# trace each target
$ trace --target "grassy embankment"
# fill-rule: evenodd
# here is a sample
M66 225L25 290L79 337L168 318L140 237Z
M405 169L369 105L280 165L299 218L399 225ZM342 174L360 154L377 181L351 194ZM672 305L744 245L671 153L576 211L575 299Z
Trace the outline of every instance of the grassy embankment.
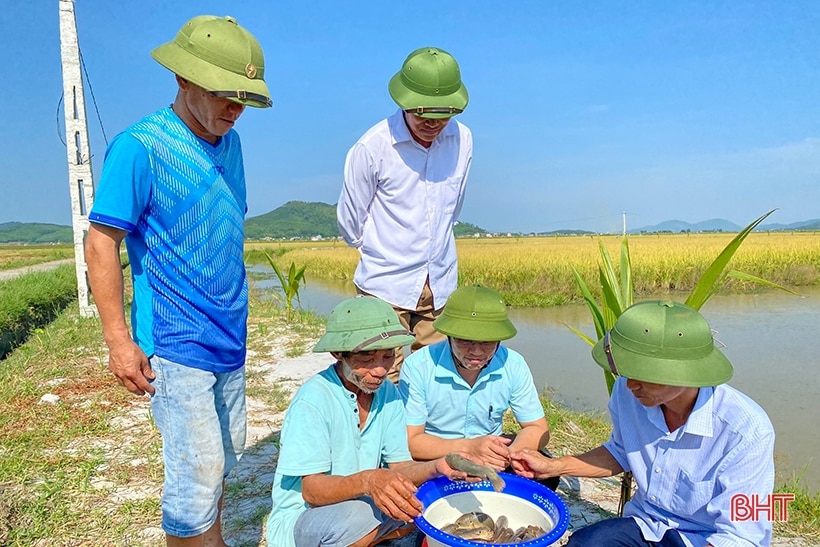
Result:
M71 303L49 324L32 330L26 342L10 353L0 365L0 545L161 545L155 537L142 535L142 531L159 523L158 497L162 479L160 442L144 403L116 385L105 364L106 353L97 319L79 318L76 303ZM274 301L254 296L249 320L250 348L248 395L273 408L285 409L290 394L267 387L253 367L266 355L274 340L289 336L293 355L306 349L304 341L314 338L320 325L312 314L298 314L289 325ZM551 444L558 455L596 446L607 434L607 424L593 415L574 413L545 400L554 434ZM795 491L798 499L790 505L789 523L777 523L777 535L817 538L820 519L820 493L812 496L797 482L777 488L782 492ZM60 396L59 404L42 404L39 399L48 392ZM243 491L246 486L229 482L227 497ZM504 260L499 248L491 247L494 260ZM267 494L266 485L258 485L263 496ZM262 515L253 516L261 527Z
M496 288L512 306L547 306L567 303L579 297L570 269L574 265L585 280L598 279L599 249L598 242L602 241L616 260L619 252L620 236L578 237L457 239L460 285L477 283ZM690 291L699 276L736 234L666 234L662 235L632 235L629 239L636 295L655 295L663 292ZM799 233L751 233L730 264L734 269L792 287L817 284L820 279L820 232ZM306 266L308 279L351 280L359 254L341 241L326 242L255 242L247 245L247 261L263 265L262 249L278 257L280 267L287 267L292 260L299 266ZM760 290L733 280L727 288L735 290Z
M41 263L71 258L74 256L74 252L73 245L62 244L60 245L0 245L0 271L21 268Z

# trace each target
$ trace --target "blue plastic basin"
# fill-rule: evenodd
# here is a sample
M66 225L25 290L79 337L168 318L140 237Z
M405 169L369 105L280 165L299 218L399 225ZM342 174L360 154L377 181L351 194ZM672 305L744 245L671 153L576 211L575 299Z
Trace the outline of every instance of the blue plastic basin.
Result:
M463 539L442 532L439 527L454 521L460 514L471 511L482 511L496 519L502 514L508 517L511 529L533 523L547 529L547 534L533 540L512 544L522 547L544 547L552 544L562 537L569 525L569 513L565 504L557 494L542 484L516 475L499 473L507 484L501 494L494 491L489 481L473 483L451 481L443 476L423 483L415 495L425 505L425 511L414 520L417 526L427 538L429 547L483 547L498 545Z

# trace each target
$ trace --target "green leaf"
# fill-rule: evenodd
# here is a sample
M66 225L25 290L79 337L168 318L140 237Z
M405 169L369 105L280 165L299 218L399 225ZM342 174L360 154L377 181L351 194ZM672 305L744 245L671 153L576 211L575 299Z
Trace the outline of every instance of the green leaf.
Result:
M802 295L784 286L753 275L733 270L727 273L728 276L745 281L755 282L754 283L777 289L782 290L791 294L802 297Z
M621 291L621 301L623 309L626 309L633 304L634 293L631 269L631 263L628 242L628 238L624 236L621 243L620 271Z
M611 371L603 370L604 374L606 386L608 391L608 394L611 395L614 385L616 378Z
M614 286L610 279L602 266L599 270L599 279L601 284L602 296L602 310L604 318L604 323L605 331L610 329L614 325L615 321L621 314L623 310L618 295L618 284L616 279ZM614 276L614 272L609 273Z
M299 295L300 285L304 285L304 278L306 266L297 269L295 263L291 262L288 272L287 279L283 274L270 255L265 251L265 256L280 282L281 288L284 298L286 313L286 317L290 318L290 312L293 306L293 299L296 298L298 305L301 307L300 293Z
M282 273L273 260L269 253L265 252L264 254L267 260L272 268L278 279L283 292L286 285L286 281Z
M720 254L712 263L700 278L697 284L685 302L686 305L699 310L705 302L709 300L722 285L725 278L725 270L734 254L751 231L766 218L778 209L773 209L757 219L744 228L724 249Z
M573 265L572 269L575 280L589 309L592 316L598 339L603 337L605 330L605 324L603 315L593 296L577 270Z
M570 325L566 324L564 325L580 338L586 342L591 346L593 346L596 344L596 340L593 339L583 332L576 328Z

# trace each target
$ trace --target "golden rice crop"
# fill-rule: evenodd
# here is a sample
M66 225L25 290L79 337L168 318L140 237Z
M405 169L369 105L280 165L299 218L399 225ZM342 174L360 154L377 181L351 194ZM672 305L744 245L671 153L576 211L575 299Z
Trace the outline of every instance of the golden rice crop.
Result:
M564 236L560 237L518 237L458 239L459 285L478 283L498 289L513 306L541 306L565 303L578 297L571 270L573 265L592 286L598 284L599 244L603 243L617 264L621 236ZM702 273L736 234L727 233L709 234L658 234L629 236L635 294L645 295L676 291L689 291ZM815 284L820 280L820 232L755 232L748 236L730 264L730 268L791 287ZM287 242L270 244L250 243L247 250L266 248L279 257L279 265L288 266L292 260L299 266L306 265L308 277L347 280L352 279L359 253L339 241L326 242ZM732 281L728 288L732 290L753 290L751 285Z

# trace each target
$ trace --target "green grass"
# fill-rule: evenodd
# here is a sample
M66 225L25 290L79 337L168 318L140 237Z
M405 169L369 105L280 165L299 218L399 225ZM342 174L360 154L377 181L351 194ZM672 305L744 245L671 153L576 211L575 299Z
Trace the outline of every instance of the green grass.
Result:
M73 265L63 265L51 271L33 272L0 283L0 359L24 340L33 332L39 335L42 331L38 329L52 321L66 305L76 297L77 292L75 271Z
M46 262L72 258L74 257L74 249L73 244L43 245L0 244L0 271L27 267Z
M80 319L77 304L74 300L50 323L38 328L0 363L0 546L60 545L164 545L164 540L143 536L141 532L160 525L159 499L162 477L161 440L150 419L148 400L130 395L107 370L106 353L98 318ZM305 346L304 339L316 339L324 321L314 314L295 310L288 324L278 304L255 294L251 303L249 359L268 360L274 343L284 340L289 352ZM273 410L284 410L291 396L288 390L278 387L264 390L262 379L253 373L248 377L248 396L257 396ZM39 402L46 393L60 396L57 404ZM270 485L256 486L269 492Z
M796 499L788 504L788 521L775 522L775 535L786 537L797 537L820 541L820 491L812 495L798 477L795 478L775 490L780 493L793 493Z

